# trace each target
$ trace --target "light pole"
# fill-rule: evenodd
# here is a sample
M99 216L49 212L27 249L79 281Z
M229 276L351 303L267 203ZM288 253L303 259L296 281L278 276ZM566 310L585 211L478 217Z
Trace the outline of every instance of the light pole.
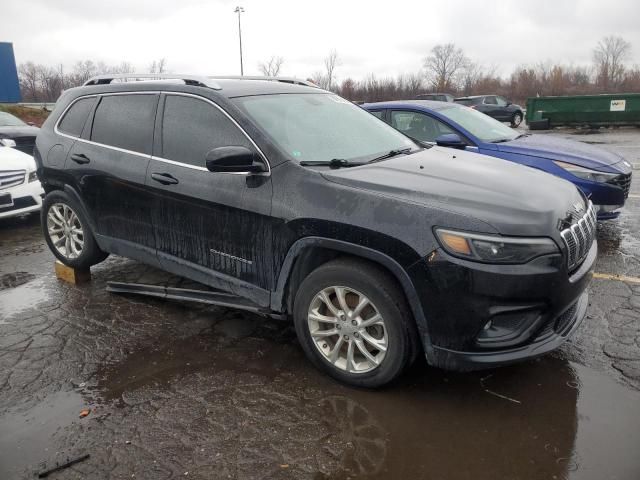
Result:
M244 11L244 8L240 6L237 6L233 12L238 14L238 25L239 41L240 63L240 71L242 77L243 75L243 68L242 47L241 24L241 13L245 12Z

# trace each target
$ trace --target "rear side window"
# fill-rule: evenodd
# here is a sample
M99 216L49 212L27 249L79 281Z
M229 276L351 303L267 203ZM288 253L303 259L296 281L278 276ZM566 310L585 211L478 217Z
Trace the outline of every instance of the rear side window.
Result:
M183 163L204 167L206 154L212 149L223 146L244 146L253 150L251 143L232 121L216 107L202 100L192 97L172 95L167 95L165 102L162 130L162 157Z
M438 120L422 113L407 111L392 111L391 116L392 126L406 135L416 140L427 142L435 142L437 137L441 135L455 133L452 129Z
M371 114L378 118L382 120L384 120L384 111L382 110L378 110L380 111L370 111Z
M71 105L58 125L58 130L66 134L78 137L80 136L88 116L95 102L95 97L90 97L88 98L81 98Z
M467 99L464 98L460 99L456 99L454 100L455 102L463 105L468 106L472 105L476 103L475 99Z
M91 136L92 141L106 145L146 154L151 154L154 123L158 96L154 94L137 94L133 95L114 95L102 97L95 113Z

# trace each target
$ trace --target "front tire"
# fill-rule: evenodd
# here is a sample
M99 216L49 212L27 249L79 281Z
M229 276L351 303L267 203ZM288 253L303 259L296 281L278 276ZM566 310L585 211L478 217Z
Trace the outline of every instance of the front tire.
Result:
M523 116L521 112L515 112L512 117L510 121L511 125L513 128L517 128L522 122L523 118Z
M64 191L53 191L46 196L43 202L41 213L41 224L46 243L58 260L70 267L84 269L103 261L109 254L99 249L90 229L88 221L78 203Z
M354 386L374 388L388 383L397 378L411 361L416 348L417 336L415 327L404 296L394 279L385 271L369 263L350 259L337 259L322 265L306 277L298 289L294 303L294 321L297 335L305 353L315 366L341 382Z

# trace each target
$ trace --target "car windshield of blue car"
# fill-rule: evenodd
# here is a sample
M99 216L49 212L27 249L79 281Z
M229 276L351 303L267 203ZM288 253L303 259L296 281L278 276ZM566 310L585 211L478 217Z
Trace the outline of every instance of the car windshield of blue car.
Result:
M16 117L8 113L4 112L0 112L0 126L26 126L26 124L22 121Z
M466 130L481 141L489 143L498 143L513 140L519 136L519 133L500 122L492 118L487 115L469 107L451 107L449 108L440 109L438 113L448 118Z
M329 162L335 159L351 161L368 161L382 157L386 159L395 157L388 152L400 152L404 154L421 149L416 143L367 111L336 95L324 93L282 94L260 95L235 98L234 102L290 157L301 162Z

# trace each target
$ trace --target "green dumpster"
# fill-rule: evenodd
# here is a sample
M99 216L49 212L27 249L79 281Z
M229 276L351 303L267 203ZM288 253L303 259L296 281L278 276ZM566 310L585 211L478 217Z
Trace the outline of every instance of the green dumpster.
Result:
M552 128L558 126L591 126L589 127L640 125L640 93L620 94L535 97L527 99L526 121L531 130Z

